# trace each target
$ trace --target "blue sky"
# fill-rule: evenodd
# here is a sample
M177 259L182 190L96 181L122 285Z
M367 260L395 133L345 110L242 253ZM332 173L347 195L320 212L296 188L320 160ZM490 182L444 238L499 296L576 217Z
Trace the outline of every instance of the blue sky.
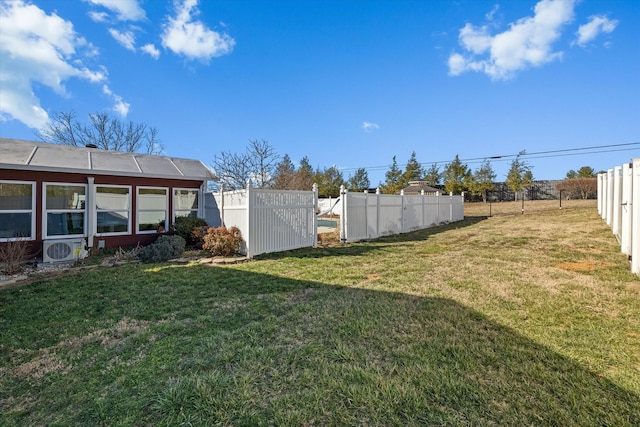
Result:
M251 139L266 139L281 155L288 154L296 163L306 155L314 167L339 166L347 179L358 167L366 167L373 186L382 181L394 154L402 168L414 150L425 168L437 161L441 167L457 155L474 170L485 157L506 156L491 161L499 181L504 179L513 155L523 150L533 154L524 157L537 180L563 178L568 170L588 166L603 171L640 156L640 5L636 0L398 1L299 0L285 1L110 0L0 1L0 137L35 139L34 132L45 124L52 113L74 111L83 122L91 112L105 111L120 118L158 128L165 155L199 159L209 165L220 151L241 152Z

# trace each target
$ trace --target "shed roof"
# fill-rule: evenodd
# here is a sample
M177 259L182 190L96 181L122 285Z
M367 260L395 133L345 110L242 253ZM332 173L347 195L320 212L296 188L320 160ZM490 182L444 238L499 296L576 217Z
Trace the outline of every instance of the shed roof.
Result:
M403 189L404 194L420 194L424 190L424 194L432 194L438 192L442 193L442 191L436 188L427 185L425 181L410 181L408 186Z
M199 160L169 157L136 153L129 153L90 148L70 146L5 138L0 138L0 169L13 169L92 174L162 178L193 180L208 180L214 176L210 169Z

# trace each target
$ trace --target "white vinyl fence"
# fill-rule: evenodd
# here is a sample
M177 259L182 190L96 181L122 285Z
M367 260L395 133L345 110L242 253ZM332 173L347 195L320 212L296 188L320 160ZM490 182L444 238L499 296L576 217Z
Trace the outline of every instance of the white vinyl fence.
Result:
M631 270L640 276L640 157L609 170L605 173L598 174L597 178L598 192L598 212L605 221L611 228L613 233L620 243L621 251L628 256L631 262Z
M214 193L213 197L216 206L211 208L211 212L217 212L220 216L220 224L228 227L239 227L243 240L241 251L249 257L253 257L260 254L283 251L305 247L315 247L317 243L317 222L316 218L317 204L317 187L312 191L292 191L257 189L249 187L246 189L226 192ZM212 226L217 221L207 220Z
M317 215L319 211L317 187L315 184L312 191L271 190L251 188L240 190L208 194L205 199L206 221L212 226L239 227L243 240L241 251L249 257L257 255L306 247L315 247L317 243ZM341 241L346 242L370 239L386 235L403 233L440 224L462 220L464 216L463 196L389 195L358 193L350 193L341 188L340 211L334 209L334 213L340 215Z
M341 241L345 242L372 239L382 236L403 233L434 226L439 224L464 220L464 196L440 195L383 195L378 189L376 194L347 192L342 186L341 191L342 210L340 221L341 222L340 233Z

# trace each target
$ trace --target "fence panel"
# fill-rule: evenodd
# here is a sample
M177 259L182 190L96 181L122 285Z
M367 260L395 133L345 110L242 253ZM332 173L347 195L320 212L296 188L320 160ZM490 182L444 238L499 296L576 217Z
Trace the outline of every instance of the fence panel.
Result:
M226 192L213 193L213 197L217 206L217 209L220 214L220 224L226 227L237 227L240 231L243 238L240 251L245 254L247 253L247 239L249 235L247 203L247 195L246 190L235 190ZM215 211L215 208L207 207L206 210Z
M613 208L612 213L611 224L612 230L619 242L621 239L621 231L622 209L621 203L622 193L622 166L616 166L613 170L613 195L612 202Z
M358 240L367 239L369 233L367 220L368 208L368 194L362 193L349 193L343 192L341 195L342 206L340 231L343 242L346 235L353 236ZM345 199L348 194L349 199L348 203Z
M404 197L403 202L403 211L402 232L408 232L424 228L424 222L423 224L424 214L423 212L424 208L424 196L418 195L409 195Z
M264 253L276 252L305 247L315 246L317 242L316 195L315 191L289 191L254 189L249 189L250 199L249 222L249 244L247 255L251 257Z
M210 212L220 212L221 224L227 227L237 226L242 233L243 241L240 251L250 257L265 253L277 252L304 247L316 246L317 240L317 222L316 218L317 200L317 191L290 191L247 188L247 189L212 194L217 207L205 207Z
M450 198L449 207L450 205L450 216L448 222L452 222L459 221L464 219L464 208L463 197L449 196Z
M378 200L378 212L379 216L378 223L378 233L375 237L398 234L402 232L402 224L403 206L401 200L401 196L393 195L379 195Z
M632 194L631 211L632 220L631 231L631 267L632 271L640 276L640 158L633 159L632 168L632 173L631 190Z
M614 190L614 170L610 168L607 172L607 197L608 199L607 204L606 221L607 225L612 226L613 224L614 202L613 204L614 196L613 198Z
M632 186L633 182L632 167L627 163L625 163L622 168L622 183L621 206L620 242L622 252L631 257L631 248L632 216Z
M448 222L457 221L464 219L463 196L390 195L359 193L351 193L342 189L341 196L343 207L341 218L341 238L343 242L377 238L382 236L402 233L429 227Z

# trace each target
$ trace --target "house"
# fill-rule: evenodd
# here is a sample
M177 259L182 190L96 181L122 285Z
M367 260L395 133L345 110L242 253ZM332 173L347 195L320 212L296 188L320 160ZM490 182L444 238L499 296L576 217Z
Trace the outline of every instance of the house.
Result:
M4 138L0 138L0 245L13 240L29 240L35 253L42 251L44 261L66 260L83 245L87 248L113 248L149 244L157 238L158 231L167 230L179 216L205 217L204 199L207 182L213 177L210 169L198 160L111 151L87 147L76 147Z
M421 195L424 190L424 195L430 195L443 194L442 190L428 186L425 181L410 181L408 186L403 189L403 195Z

